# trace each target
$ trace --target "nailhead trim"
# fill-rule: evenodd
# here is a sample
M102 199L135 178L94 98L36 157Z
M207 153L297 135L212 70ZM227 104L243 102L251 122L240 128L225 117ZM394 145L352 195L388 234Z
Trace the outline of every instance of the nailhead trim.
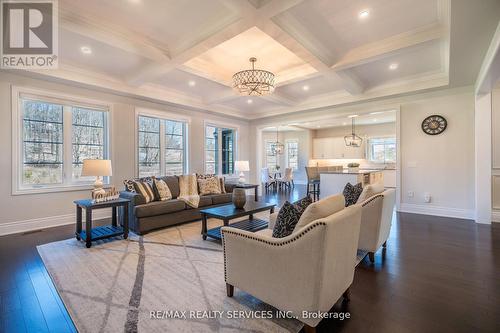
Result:
M223 247L224 257L224 272L225 280L227 283L227 271L226 269L227 265L225 245L225 240L224 233L231 234L245 238L250 239L263 243L273 246L282 246L290 244L294 242L309 232L313 229L319 226L326 226L326 222L313 222L305 229L300 233L294 236L293 238L286 241L282 241L280 242L278 237L278 241L273 242L265 240L251 236L242 234L237 232L222 230Z
M364 207L371 203L373 201L379 198L384 198L384 195L380 194L378 194L373 196L369 199L370 200L364 202L362 205L362 207Z

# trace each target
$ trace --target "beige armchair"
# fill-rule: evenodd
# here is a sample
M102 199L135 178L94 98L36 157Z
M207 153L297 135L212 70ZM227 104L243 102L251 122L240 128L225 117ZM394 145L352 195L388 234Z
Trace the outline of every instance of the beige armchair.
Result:
M338 211L328 216L317 219L297 229L290 235L284 238L271 238L272 228L257 233L253 233L229 227L222 227L225 267L225 277L228 297L231 297L236 287L283 311L289 311L306 325L306 332L315 332L315 328L321 319L304 316L302 311L313 312L328 312L342 295L348 300L348 289L352 283L354 274L361 216L361 206L355 205ZM326 210L316 206L313 214Z
M358 203L362 208L361 228L360 229L358 249L368 251L369 258L371 262L374 262L374 253L382 246L386 247L386 243L389 236L391 227L396 194L395 189L388 189L372 196L360 203Z

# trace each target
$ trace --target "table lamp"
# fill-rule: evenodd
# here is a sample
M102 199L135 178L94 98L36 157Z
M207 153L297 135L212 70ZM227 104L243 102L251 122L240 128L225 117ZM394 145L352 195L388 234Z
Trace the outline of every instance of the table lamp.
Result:
M83 161L82 176L95 176L96 180L94 184L94 188L93 193L97 193L104 192L103 188L103 184L102 177L105 176L112 176L112 171L111 160L91 159L86 159Z
M244 172L249 171L249 161L235 161L235 170L240 172L238 181L240 184L244 184L246 182Z

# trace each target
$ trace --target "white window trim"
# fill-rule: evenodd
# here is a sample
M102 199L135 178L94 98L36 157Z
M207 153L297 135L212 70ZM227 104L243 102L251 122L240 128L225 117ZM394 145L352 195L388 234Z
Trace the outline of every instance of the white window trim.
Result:
M105 144L109 159L114 160L112 152L111 139L112 135L111 128L113 113L111 104L106 102L72 95L62 94L52 91L11 85L11 97L12 131L11 135L12 151L12 172L11 170L12 182L11 191L12 195L19 195L80 191L93 189L93 182L80 182L50 185L42 185L39 187L22 187L20 166L22 165L22 131L23 125L22 120L21 99L21 95L56 103L69 104L73 106L99 109L108 112L106 128L107 133L104 144ZM68 163L72 155L67 153L71 148L71 144L67 144L63 153L63 173L67 173L69 169ZM71 128L68 132L67 127L71 127L71 124L63 121L63 142L66 142L66 135L71 135ZM109 185L111 182L110 177L107 177L108 181L104 184Z
M297 145L297 168L292 170L295 171L299 169L299 150L300 152L299 140L297 139L288 139L285 141L286 159L286 167L290 168L289 161L289 153L288 144L291 143L296 143Z
M396 155L396 161L392 162L383 161L376 161L371 159L370 152L370 146L369 141L375 139L379 139L394 138L396 143L396 147L398 147L397 142L397 136L395 135L391 135L387 134L389 135L381 135L371 136L366 138L365 153L365 154L367 161L373 164L379 165L390 164L395 164L398 158Z
M139 178L139 153L138 149L139 143L139 136L138 132L139 126L139 116L150 117L165 120L176 121L185 123L184 146L185 146L184 157L185 168L184 172L189 173L190 171L190 165L189 161L190 155L190 142L189 137L191 122L191 117L188 117L171 112L144 108L135 108L135 122L134 126L135 148L135 161L134 174ZM163 173L163 168L162 163L165 152L164 151L164 145L162 142L161 137L165 135L164 130L163 132L160 127L160 173Z
M209 126L219 128L224 128L233 130L235 132L234 141L234 149L233 154L234 154L233 158L234 162L238 160L239 148L239 137L240 127L236 125L222 122L218 122L204 121L203 134L203 172L206 173L206 127ZM233 176L237 175L236 171L232 174L221 174L222 166L221 159L218 164L218 170L216 170L216 175L223 176ZM222 142L223 141L219 140L217 149L222 152ZM219 154L219 155L222 160L221 154Z
M264 166L265 168L269 168L268 161L267 149L267 145L275 142L275 140L266 139L264 142ZM276 159L276 163L275 166L278 165L279 165L279 160L278 155L274 155Z

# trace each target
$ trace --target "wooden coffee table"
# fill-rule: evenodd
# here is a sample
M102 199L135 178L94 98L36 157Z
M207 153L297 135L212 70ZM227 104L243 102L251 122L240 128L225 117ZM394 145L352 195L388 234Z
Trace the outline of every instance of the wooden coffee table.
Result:
M223 226L229 226L248 231L255 232L267 228L268 222L264 220L254 218L253 214L269 210L272 214L274 212L275 204L271 203L255 201L247 201L243 209L236 209L233 204L229 204L200 210L202 217L202 236L205 241L209 237L219 240L223 239L220 232L221 226L207 230L207 220L209 217L223 220ZM242 217L248 216L248 219L229 224L230 220Z

